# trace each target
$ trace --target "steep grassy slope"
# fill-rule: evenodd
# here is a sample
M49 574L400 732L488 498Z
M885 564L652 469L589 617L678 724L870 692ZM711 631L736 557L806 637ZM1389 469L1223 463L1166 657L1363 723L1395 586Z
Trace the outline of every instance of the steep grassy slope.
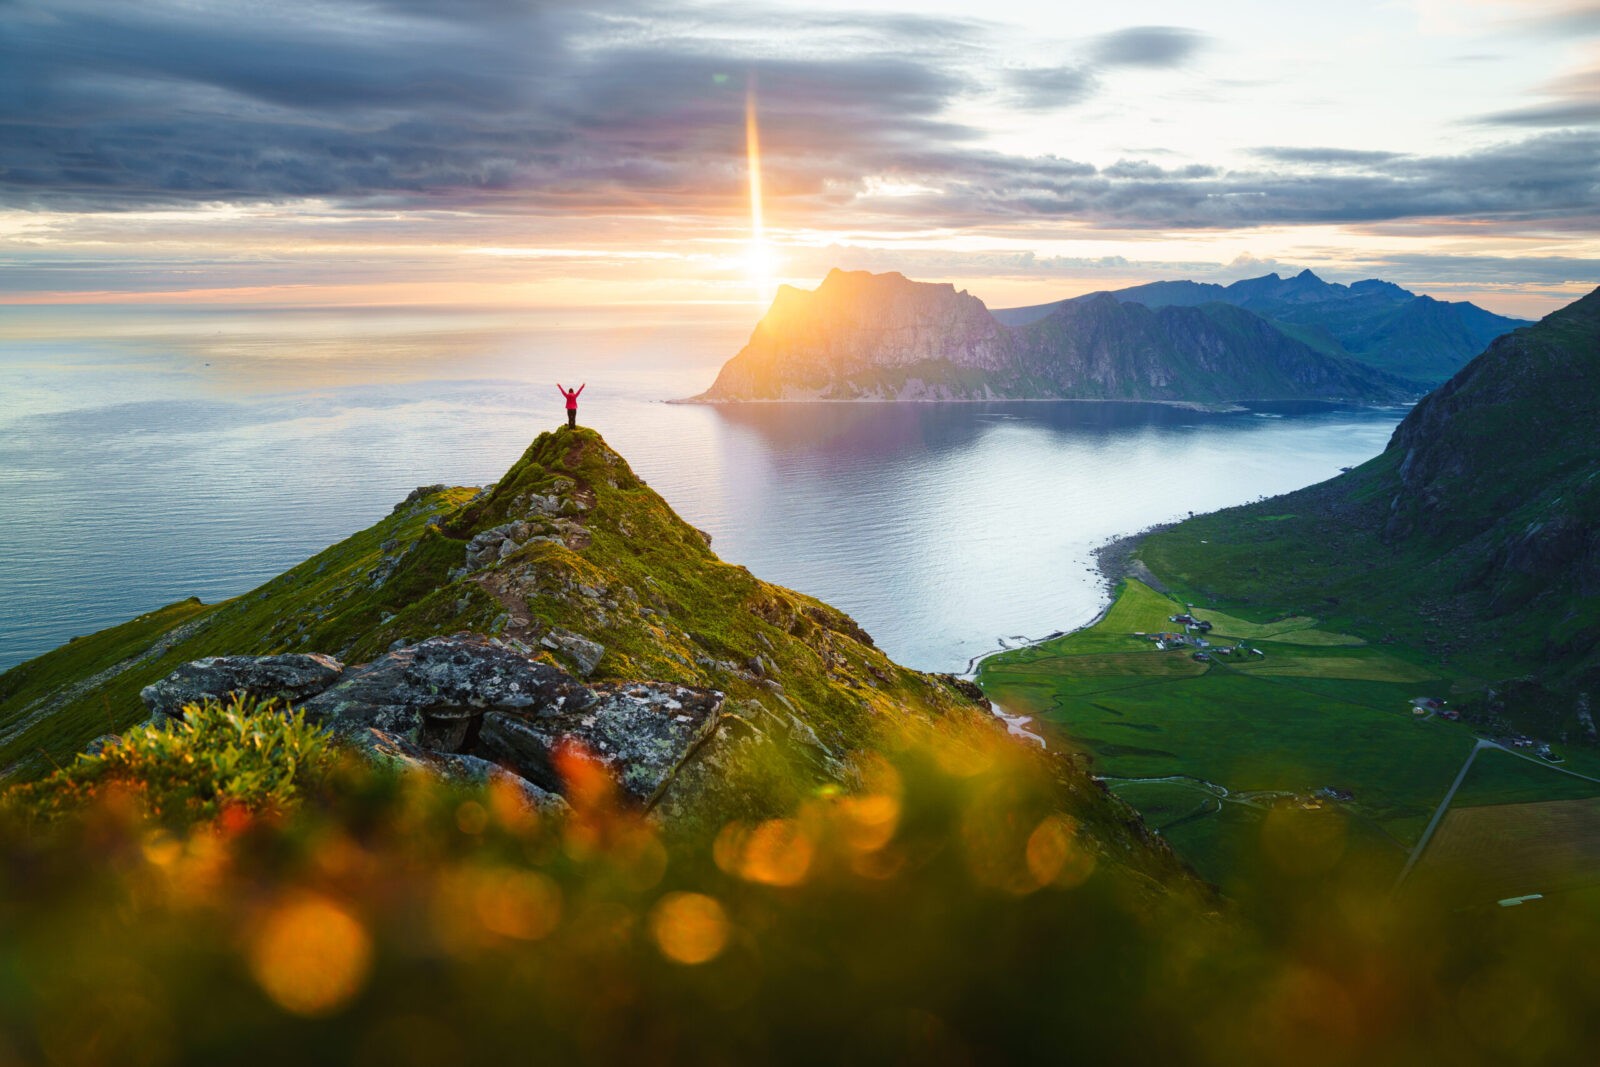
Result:
M288 651L346 652L384 617L403 609L442 583L461 553L429 523L449 514L472 496L474 490L437 487L400 505L389 517L333 546L251 592L213 606L189 599L93 635L82 637L0 675L0 766L28 777L69 756L95 735L119 729L145 718L138 691L185 661L210 655ZM466 588L458 595L467 602L452 605L449 621L461 628L488 624L500 610L493 599ZM409 560L405 575L382 572L403 555Z
M1194 597L1283 614L1315 614L1370 640L1401 642L1491 681L1473 709L1485 722L1500 718L1550 738L1593 738L1592 699L1600 678L1600 453L1593 431L1600 422L1600 294L1599 290L1537 324L1501 338L1402 421L1385 453L1347 475L1287 496L1190 520L1146 540L1139 553L1150 569Z
M144 717L136 691L186 660L223 653L328 652L354 663L374 658L394 643L465 630L494 633L524 643L541 658L573 669L573 655L539 643L554 630L566 630L605 646L592 679L644 678L720 688L736 700L763 700L777 708L801 710L826 741L847 745L861 742L872 717L907 707L929 713L971 710L971 700L943 683L893 664L849 617L809 597L771 585L715 558L704 535L679 519L593 431L581 429L542 435L491 491L475 498L472 490L436 487L399 508L393 515L241 597L209 608L190 600L63 647L0 676L0 758L11 764L41 749L61 758L95 735ZM486 566L469 570L465 557L472 536L518 520L528 525L520 547Z

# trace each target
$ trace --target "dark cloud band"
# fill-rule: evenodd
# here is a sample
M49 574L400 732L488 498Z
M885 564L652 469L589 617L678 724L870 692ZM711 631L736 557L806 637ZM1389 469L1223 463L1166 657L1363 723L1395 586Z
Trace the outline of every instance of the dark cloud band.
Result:
M741 210L744 175L743 106L747 83L759 88L769 195L797 216L847 209L860 224L975 227L1043 217L1122 229L1380 221L1411 218L1593 220L1600 204L1600 137L1586 132L1552 133L1462 156L1430 158L1332 148L1261 147L1251 168L1163 167L1137 158L1102 167L1059 157L1006 155L978 148L984 131L951 120L952 104L989 86L964 56L983 29L959 19L777 16L759 9L670 11L633 0L603 6L546 0L478 0L454 4L288 0L256 9L163 0L114 7L88 0L14 0L0 5L0 200L14 206L95 209L319 198L350 208L585 215L711 216ZM1094 38L1087 64L1013 71L1006 87L1028 107L1059 107L1102 91L1096 69L1180 65L1207 43L1203 35L1175 27L1142 26ZM928 190L913 196L875 197L869 176Z

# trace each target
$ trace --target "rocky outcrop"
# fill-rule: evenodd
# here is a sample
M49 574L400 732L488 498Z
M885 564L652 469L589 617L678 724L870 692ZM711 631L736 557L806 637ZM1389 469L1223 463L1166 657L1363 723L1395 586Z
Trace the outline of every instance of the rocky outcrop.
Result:
M445 638L434 638L388 653L369 664L349 669L342 681L304 702L305 715L339 733L375 728L437 750L464 751L469 734L486 709L560 708L569 702L587 704L591 698L587 690L563 670L533 660L513 650L470 634Z
M784 287L743 350L725 365L712 387L695 400L873 400L1112 399L1224 404L1245 400L1328 400L1391 404L1415 398L1415 386L1341 355L1318 350L1248 310L1223 304L1155 310L1102 293L1060 302L1009 325L989 313L981 301L950 286L912 282L897 274L874 275L833 270L814 293Z
M209 701L225 702L237 696L277 699L296 704L331 687L344 673L344 665L334 657L318 654L286 654L270 656L233 656L211 657L186 663L166 677L144 688L139 695L152 714L181 718L184 706Z
M716 726L724 698L720 692L642 682L630 685L602 685L591 689L592 701L579 705L574 703L529 714L526 710L498 709L486 712L475 748L478 752L505 765L514 767L532 782L552 790L560 788L561 780L551 759L563 745L578 745L585 754L610 770L627 796L647 806L658 798L677 770Z
M568 673L482 635L460 634L426 640L349 669L327 656L218 657L188 663L143 692L152 713L181 717L183 705L235 696L285 699L369 759L426 770L451 780L481 782L501 773L512 773L532 804L546 808L564 786L556 765L562 746L574 746L614 775L623 794L646 807L658 800L678 769L716 729L724 696L715 690L655 682L586 685ZM574 644L601 646L560 630Z
M477 786L494 783L506 783L519 792L527 806L545 814L563 814L571 809L559 793L544 789L492 762L475 756L429 750L377 729L348 732L344 738L348 747L375 763L427 774L450 783L468 786Z
M567 630L555 627L540 640L543 647L563 652L570 656L577 664L581 675L588 676L597 668L605 652L605 647L599 643Z

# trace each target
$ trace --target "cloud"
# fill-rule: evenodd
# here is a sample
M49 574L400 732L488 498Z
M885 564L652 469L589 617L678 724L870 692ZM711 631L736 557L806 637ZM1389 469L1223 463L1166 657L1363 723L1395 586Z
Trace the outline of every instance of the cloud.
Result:
M978 134L940 117L968 81L957 67L921 53L961 47L974 30L968 22L894 18L893 50L868 31L877 24L836 15L797 27L812 47L782 55L752 42L756 23L719 22L713 27L633 6L606 7L484 0L459 8L390 0L384 7L329 8L314 0L288 0L247 18L168 0L115 8L65 0L47 5L25 1L0 7L0 120L8 129L8 152L0 164L0 197L13 204L97 208L330 197L353 203L492 205L498 210L609 210L689 207L727 196L743 181L743 112L746 81L757 84L768 152L778 158L773 192L817 190L844 171L887 167L894 151L906 145L958 144Z
M1589 0L1546 0L1524 5L1523 13L1506 21L1507 27L1522 33L1568 40L1575 36L1600 34L1600 4Z
M0 5L0 112L8 147L0 162L0 201L15 206L98 211L319 200L333 213L409 219L394 226L439 227L439 218L541 216L541 226L647 218L694 227L744 211L743 113L747 81L757 88L770 212L800 223L823 216L886 229L1004 227L1047 218L1100 229L1229 228L1302 223L1380 223L1409 218L1533 219L1543 226L1586 226L1597 218L1600 139L1586 132L1544 134L1458 156L1425 157L1337 148L1260 147L1251 166L1230 170L1199 163L1166 167L1132 158L1101 167L1069 158L1001 153L981 147L984 131L953 119L954 105L994 87L972 55L985 30L970 21L901 16L885 36L879 19L846 15L785 16L785 36L774 44L771 12L662 8L644 0L596 4L494 0L440 6L407 0L349 6L325 0L282 0L249 13L222 0L155 0L111 7L88 0L15 0ZM1144 26L1095 38L1090 49L1103 65L1174 64L1206 40L1190 29ZM1096 89L1093 68L1069 65L1011 71L1005 84L1035 108L1084 99ZM1563 93L1588 92L1583 79L1551 83ZM888 185L917 195L876 196Z
M1537 92L1548 99L1545 103L1507 110L1480 117L1477 121L1484 124L1530 127L1563 127L1600 125L1600 63L1592 67L1564 74L1549 80Z
M1355 150L1329 147L1290 147L1269 146L1252 149L1250 154L1273 162L1341 167L1367 167L1385 163L1400 158L1398 153L1383 151Z
M1529 257L1476 256L1453 254L1397 253L1384 256L1372 263L1388 277L1423 279L1453 278L1458 282L1503 283L1509 278L1523 284L1562 285L1578 284L1588 286L1600 285L1600 259L1551 256Z
M1110 67L1170 68L1180 66L1206 45L1209 39L1206 35L1187 28L1167 26L1136 26L1101 35L1092 43L1091 54L1095 63Z
M1031 109L1046 110L1077 104L1093 96L1098 88L1098 82L1092 71L1084 67L1061 66L1019 69L1007 72L1006 81L1016 92L1016 101L1020 106Z
M1494 113L1482 117L1479 121L1486 124L1533 127L1564 127L1600 125L1600 99L1595 99L1532 106Z
M1580 228L1600 223L1600 138L1582 132L1548 134L1456 156L1398 157L1365 169L1331 168L1289 172L1270 169L1160 168L1144 162L1119 163L1102 169L1055 157L1022 158L978 151L946 152L907 165L906 179L942 189L935 203L918 205L925 221L946 226L989 226L1040 218L1068 219L1080 225L1123 230L1172 228L1223 229L1295 224L1367 224L1399 219L1511 220Z
M1087 41L1087 58L1083 63L1020 69L1008 72L1004 79L1016 93L1016 102L1022 107L1039 110L1053 109L1079 103L1095 95L1101 89L1096 70L1116 67L1172 68L1180 66L1205 46L1210 40L1206 35L1181 27L1157 26L1135 26L1094 37Z

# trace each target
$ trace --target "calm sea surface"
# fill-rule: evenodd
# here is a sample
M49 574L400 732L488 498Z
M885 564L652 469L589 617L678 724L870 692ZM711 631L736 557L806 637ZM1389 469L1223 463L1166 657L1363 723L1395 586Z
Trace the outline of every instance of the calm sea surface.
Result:
M1318 482L1379 453L1403 411L1254 412L1226 417L1130 403L674 406L659 401L700 392L741 344L756 316L748 308L618 315L483 315L422 311L184 311L107 308L91 310L0 309L0 669L173 600L196 595L209 602L241 593L379 518L418 483L481 484L499 477L537 432L564 419L554 382L586 382L580 421L598 429L685 519L710 532L721 557L850 611L895 659L919 668L957 671L999 642L1083 625L1103 606L1089 552L1115 534Z

